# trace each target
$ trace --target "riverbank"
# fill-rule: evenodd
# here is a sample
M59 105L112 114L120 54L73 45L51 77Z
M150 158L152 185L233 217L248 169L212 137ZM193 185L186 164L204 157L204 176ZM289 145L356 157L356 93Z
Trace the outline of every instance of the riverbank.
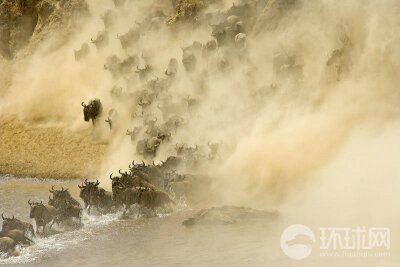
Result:
M107 149L107 144L94 142L89 135L84 135L80 136L65 132L61 129L56 127L46 127L28 126L14 117L0 118L0 174L11 174L20 177L31 177L61 179L82 178L86 178L95 176L96 172Z

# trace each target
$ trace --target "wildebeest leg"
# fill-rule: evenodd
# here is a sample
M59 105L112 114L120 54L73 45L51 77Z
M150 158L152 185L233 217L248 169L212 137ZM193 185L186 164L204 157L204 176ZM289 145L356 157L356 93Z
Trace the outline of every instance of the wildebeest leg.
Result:
M40 226L38 221L35 217L36 230L36 234L39 234L38 230L39 232L39 228Z
M50 223L49 229L51 229L53 225L56 221L56 218L54 218L51 224ZM57 223L58 225L58 222Z

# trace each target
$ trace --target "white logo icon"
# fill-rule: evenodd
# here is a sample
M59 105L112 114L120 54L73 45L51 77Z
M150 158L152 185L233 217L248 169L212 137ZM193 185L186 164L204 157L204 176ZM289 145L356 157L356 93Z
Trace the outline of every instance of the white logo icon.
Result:
M314 234L311 229L304 225L298 224L294 224L285 229L282 234L280 240L281 247L284 253L290 258L298 260L303 259L307 257L311 254L313 245L316 240Z

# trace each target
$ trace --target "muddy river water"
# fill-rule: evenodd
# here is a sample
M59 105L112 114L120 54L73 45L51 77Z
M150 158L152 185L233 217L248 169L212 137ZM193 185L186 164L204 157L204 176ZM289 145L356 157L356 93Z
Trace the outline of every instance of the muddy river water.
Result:
M187 227L182 225L182 221L194 214L195 210L182 206L180 209L169 214L160 214L156 217L148 218L142 218L120 219L121 213L100 216L83 214L84 225L81 229L60 233L48 237L34 238L36 244L30 247L19 248L19 256L0 258L0 264L16 266L323 266L346 266L349 261L355 266L364 264L368 262L370 266L380 266L382 259L344 258L323 258L313 254L306 260L300 261L289 259L282 251L279 244L282 231L291 219L286 222L284 213L274 220L263 219L246 221L246 223L223 225L201 225L194 227ZM68 187L74 197L78 198L77 180L62 181L27 178L18 179L7 177L0 177L0 192L1 198L0 209L7 216L14 215L22 220L29 221L29 207L27 200L37 201L48 199L49 194L48 190L52 185Z

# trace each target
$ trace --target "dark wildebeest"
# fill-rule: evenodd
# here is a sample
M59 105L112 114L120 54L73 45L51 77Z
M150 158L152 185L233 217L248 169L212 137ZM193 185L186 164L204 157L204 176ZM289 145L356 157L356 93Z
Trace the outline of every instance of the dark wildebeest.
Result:
M13 239L16 244L22 244L29 245L35 242L32 241L32 240L25 236L24 232L20 230L16 229L8 231L1 231L0 233L0 237L8 237Z
M152 189L156 189L156 187L144 178L137 175L132 175L132 173L128 174L127 172L123 173L122 173L120 169L119 173L121 174L121 177L112 177L112 173L110 176L111 181L112 179L112 186L113 192L116 187L122 186L127 188L136 187L147 187Z
M59 208L57 209L57 213L58 213L55 219L55 221L58 225L61 222L70 218L75 218L81 221L81 210L80 206L74 205L69 201L65 200L62 200L61 199Z
M99 99L92 99L94 100L90 100L89 104L87 105L83 102L80 104L83 106L84 120L88 122L91 118L92 120L93 126L95 123L95 119L102 114L102 105Z
M2 227L2 231L8 232L8 231L16 229L24 231L25 233L29 233L33 236L35 235L34 230L32 224L28 223L29 222L24 222L14 217L14 216L11 218L4 217L3 213L2 212L1 216L3 220Z
M164 207L168 204L173 202L169 197L167 193L159 190L154 190L150 188L144 187L139 187L127 188L120 186L113 192L113 197L115 201L125 206L124 216L129 209L130 209L131 205L138 204L140 209L145 207L154 210L158 207Z
M16 245L15 241L12 238L8 237L0 237L0 252L7 253L11 253L13 252Z
M84 184L77 186L81 189L80 196L85 202L85 208L88 208L88 214L92 206L96 208L102 212L110 212L112 208L115 204L112 198L112 193L107 191L97 185L101 184L98 181L94 182L88 182L85 180Z
M54 207L50 205L44 205L42 202L38 203L31 203L29 199L28 204L29 204L31 208L30 213L30 218L31 218L35 219L36 225L36 233L38 233L39 227L42 226L43 228L43 233L45 233L45 229L46 225L53 221L53 223L55 218L58 214L57 209ZM51 229L51 224L50 227Z
M53 206L59 209L60 203L57 203L65 200L76 206L80 206L80 204L77 200L72 197L68 190L63 188L63 186L61 190L55 190L54 187L53 185L51 189L49 189L49 192L53 194L53 199L50 198L48 204Z
M139 201L139 197L140 193L138 189L134 188L125 188L121 186L117 186L113 191L113 200L121 205L125 206L125 209L123 215L125 215L128 210L130 210L131 205L137 204Z
M68 190L63 188L63 186L61 190L55 190L53 185L52 187L53 188L48 191L53 194L53 200L49 195L49 199L48 204L56 208L58 212L58 214L56 220L57 224L69 218L76 218L80 220L81 211L79 202L71 196Z
M80 46L82 47L78 50L74 50L74 56L76 61L78 61L86 57L87 57L90 52L90 49L88 44L86 43L84 43Z

